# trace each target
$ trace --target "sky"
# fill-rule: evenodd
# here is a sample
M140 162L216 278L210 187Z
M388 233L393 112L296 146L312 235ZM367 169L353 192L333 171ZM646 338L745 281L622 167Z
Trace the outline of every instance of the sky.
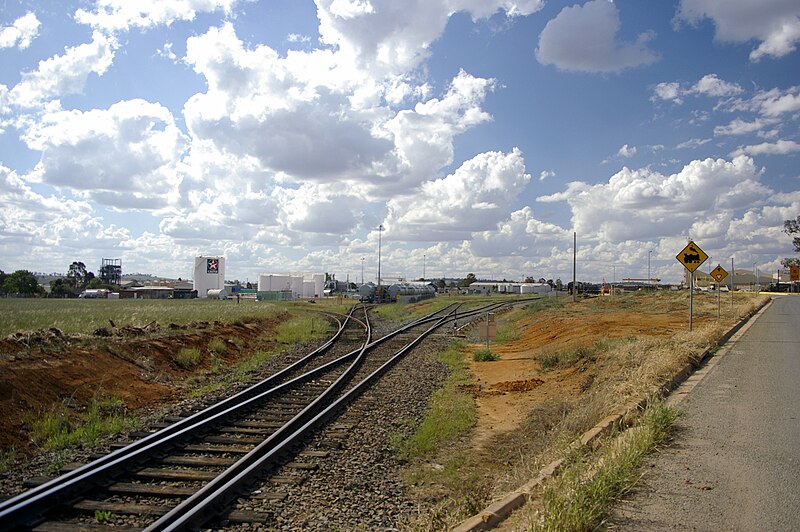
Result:
M599 282L653 276L672 283L682 279L684 268L675 258L691 238L711 257L701 270L718 265L777 272L782 257L793 256L791 238L782 232L784 220L800 216L800 3L795 0L556 1L544 0L110 0L0 1L0 270L64 273L75 260L98 272L102 259L121 259L123 272L191 279L195 255L225 256L225 279L254 282L263 273L329 272L358 282L376 280L379 253L383 280L475 276L484 279L572 279L573 233L577 234L578 279Z

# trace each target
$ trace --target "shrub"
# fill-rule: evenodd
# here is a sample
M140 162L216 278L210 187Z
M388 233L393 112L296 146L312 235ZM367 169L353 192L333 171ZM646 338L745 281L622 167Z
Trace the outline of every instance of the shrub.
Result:
M477 362L484 362L495 361L499 359L498 355L491 352L491 350L484 348L474 353L473 360Z

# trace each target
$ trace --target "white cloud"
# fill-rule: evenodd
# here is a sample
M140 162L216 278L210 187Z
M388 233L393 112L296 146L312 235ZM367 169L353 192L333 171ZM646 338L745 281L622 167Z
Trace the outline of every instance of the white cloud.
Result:
M120 101L107 110L73 111L60 111L46 113L23 137L29 148L42 153L41 159L29 178L74 191L101 203L123 209L143 209L150 210L165 206L175 191L178 180L177 167L186 145L186 139L177 127L171 114L165 107L140 100Z
M0 28L0 49L11 48L16 46L20 49L25 49L29 47L32 42L37 36L41 24L34 12L30 12L14 21L11 25Z
M158 56L168 59L173 62L177 62L177 55L172 51L173 43L171 42L166 42L162 48L157 50L156 52Z
M770 191L758 182L761 172L749 157L737 156L733 160L711 159L692 161L676 174L666 175L647 169L632 170L625 168L610 178L607 183L592 185L580 182L569 183L565 192L537 198L541 202L567 201L572 209L574 227L579 233L592 239L618 241L668 237L679 234L697 220L703 219L720 210L748 207L769 197Z
M740 148L731 153L731 156L736 156L744 154L751 155L785 155L800 152L800 144L794 141L781 139L774 143L767 142L755 145L749 145Z
M385 75L405 73L416 67L429 56L430 45L441 35L451 15L459 11L466 11L476 20L490 17L499 10L504 10L508 17L527 15L540 9L545 3L541 0L471 0L456 2L434 2L427 0L408 0L401 2L390 0L317 0L317 14L320 21L319 29L322 42L335 47L360 67L372 71L379 79Z
M212 12L221 9L226 13L230 13L237 0L138 0L134 2L127 0L95 0L96 10L78 9L75 14L75 18L79 23L86 24L95 29L107 32L126 31L132 28L140 28L144 29L159 25L170 25L174 22L182 20L188 21L194 20L198 12Z
M793 0L732 0L725 2L714 0L682 0L675 19L697 26L706 18L711 19L715 26L715 39L722 42L745 43L754 40L761 42L750 54L750 59L755 62L766 56L782 57L795 51L797 42L800 41L800 4Z
M714 97L721 97L739 94L744 91L739 85L722 80L714 74L707 74L686 92L692 94L699 94Z
M619 72L627 68L650 64L658 60L658 55L646 46L653 36L651 32L641 33L636 42L621 42L616 39L621 26L618 9L614 3L607 0L592 0L581 6L577 5L565 8L546 25L540 36L536 56L540 63L547 65L553 64L561 70L592 72Z
M9 98L12 104L25 107L34 107L47 100L70 94L80 93L83 89L88 75L92 73L102 75L112 64L115 50L118 46L115 40L93 31L92 42L66 49L65 53L39 62L38 70L30 72L23 72L21 81L10 91Z
M763 115L769 117L777 117L785 113L791 113L800 111L800 87L794 86L784 90L776 88L766 91L760 91L748 102L742 104L746 108L758 112Z
M618 150L617 155L621 157L628 158L633 157L637 152L637 148L634 146L628 146L628 144L625 144Z
M550 177L554 177L556 175L554 171L550 170L545 170L541 172L540 171L539 180L539 181L543 181L548 178Z
M758 118L751 122L749 122L736 118L727 125L721 126L716 126L714 129L714 135L742 135L756 132L764 130L765 128L779 123L780 121L776 119L764 119Z
M428 241L461 240L468 239L473 232L492 229L501 221L518 195L530 181L531 176L525 172L525 166L520 150L515 148L511 153L491 152L480 154L465 162L453 173L444 178L426 182L414 193L401 198L393 198L387 203L388 213L384 224L388 235L396 239Z
M711 139L690 139L684 142L682 142L674 147L680 150L688 149L692 150L710 142L711 142Z
M683 103L685 97L692 95L700 95L712 97L722 97L738 95L744 91L738 84L728 82L721 79L715 74L711 73L704 76L694 84L688 87L677 82L663 82L656 85L653 89L653 95L650 99L654 102L660 100L671 101L679 105Z
M651 101L663 100L672 101L679 105L683 103L682 94L683 92L680 87L680 84L676 82L664 82L657 84L654 88L654 94L651 98Z

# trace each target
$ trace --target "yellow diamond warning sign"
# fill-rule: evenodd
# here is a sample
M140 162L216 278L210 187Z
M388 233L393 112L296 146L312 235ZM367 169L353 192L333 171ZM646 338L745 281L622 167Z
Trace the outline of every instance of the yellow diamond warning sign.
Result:
M728 276L728 272L718 264L718 265L711 273L712 278L718 283L720 283Z
M687 245L675 258L680 262L692 273L708 259L708 255L691 240Z

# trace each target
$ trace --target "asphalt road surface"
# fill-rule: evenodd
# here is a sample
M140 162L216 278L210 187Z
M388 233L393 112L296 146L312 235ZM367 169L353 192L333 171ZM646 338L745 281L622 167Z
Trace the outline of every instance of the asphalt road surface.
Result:
M800 531L800 297L776 297L768 308L738 338L734 337L725 353L708 368L705 375L677 406L682 414L678 422L678 432L672 445L653 455L645 465L644 477L616 508L608 526L614 530Z

